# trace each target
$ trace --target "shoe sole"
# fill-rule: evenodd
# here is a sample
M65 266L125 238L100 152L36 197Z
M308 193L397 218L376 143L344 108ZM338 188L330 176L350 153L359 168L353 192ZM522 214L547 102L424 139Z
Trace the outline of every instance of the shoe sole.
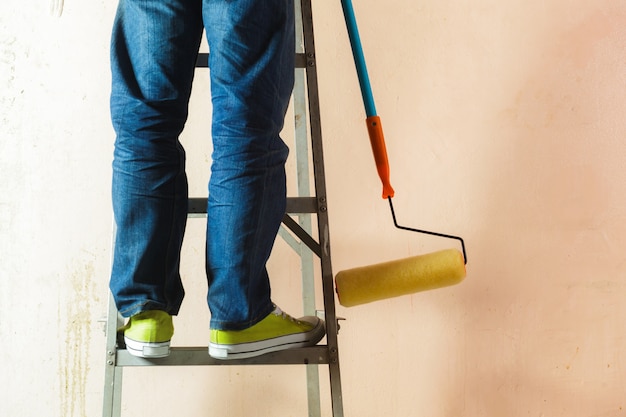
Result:
M170 353L170 341L162 342L143 342L137 341L124 337L124 339L128 353L134 356L143 358L154 359L167 357Z
M230 360L251 358L272 352L295 348L307 347L316 345L325 335L325 328L323 320L319 320L318 325L306 333L299 333L253 342L229 345L221 344L209 343L208 352L211 357L221 360Z

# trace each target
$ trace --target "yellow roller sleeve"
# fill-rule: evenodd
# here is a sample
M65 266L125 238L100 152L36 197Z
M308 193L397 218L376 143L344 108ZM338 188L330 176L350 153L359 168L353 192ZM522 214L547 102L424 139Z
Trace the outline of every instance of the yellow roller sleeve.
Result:
M349 307L380 300L453 285L461 282L466 275L464 259L460 251L453 248L441 251L383 263L341 271L335 277L337 294L341 305Z

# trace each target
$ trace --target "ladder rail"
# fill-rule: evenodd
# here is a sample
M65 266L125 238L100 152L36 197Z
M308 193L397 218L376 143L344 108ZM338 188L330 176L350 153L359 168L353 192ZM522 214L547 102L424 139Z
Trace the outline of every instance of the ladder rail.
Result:
M335 294L330 251L330 238L324 164L318 82L317 77L313 20L311 0L301 0L302 17L307 68L306 72L309 104L309 117L316 196L318 200L318 225L319 241L322 251L321 262L323 294L327 331L327 344L330 357L329 370L332 408L334 417L343 417L343 399L340 376L338 338L339 326L335 306Z

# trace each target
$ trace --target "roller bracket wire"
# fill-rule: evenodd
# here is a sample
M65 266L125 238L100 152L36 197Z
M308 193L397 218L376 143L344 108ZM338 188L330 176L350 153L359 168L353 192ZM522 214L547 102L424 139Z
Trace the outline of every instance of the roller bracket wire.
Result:
M395 227L399 229L413 232L431 235L446 238L458 240L461 244L464 261L465 264L467 264L467 258L464 240L458 236L449 235L435 232L417 229L399 225L397 221L396 216L391 197L388 198L388 199L393 220Z

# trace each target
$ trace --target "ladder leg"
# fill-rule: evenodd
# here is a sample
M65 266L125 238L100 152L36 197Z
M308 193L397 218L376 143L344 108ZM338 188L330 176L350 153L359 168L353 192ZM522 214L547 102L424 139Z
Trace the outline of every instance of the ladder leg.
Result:
M295 144L296 166L298 196L311 196L310 188L309 143L309 138L306 120L307 107L305 69L296 69L293 94L295 118ZM316 315L314 267L313 268L314 256L310 249L305 245L300 243L297 250L301 260L303 311L304 315ZM306 365L308 412L308 417L321 417L319 365ZM296 29L295 33L296 39L296 53L304 53L304 46L301 2L296 0L295 7ZM299 224L308 234L312 234L311 214L299 214Z
M305 52L307 60L307 80L309 107L309 114L316 193L318 201L318 226L321 250L321 261L323 292L327 331L327 342L330 360L329 368L333 417L343 417L343 403L340 376L338 342L337 338L338 330L338 324L335 309L334 283L331 264L326 190L323 155L318 89L315 56L315 46L313 32L313 22L311 0L301 0Z
M106 324L105 325L106 340L105 377L103 407L103 417L120 417L121 413L121 402L122 376L123 368L116 366L117 350L117 328L123 323L115 306L112 296L109 296L109 305Z

